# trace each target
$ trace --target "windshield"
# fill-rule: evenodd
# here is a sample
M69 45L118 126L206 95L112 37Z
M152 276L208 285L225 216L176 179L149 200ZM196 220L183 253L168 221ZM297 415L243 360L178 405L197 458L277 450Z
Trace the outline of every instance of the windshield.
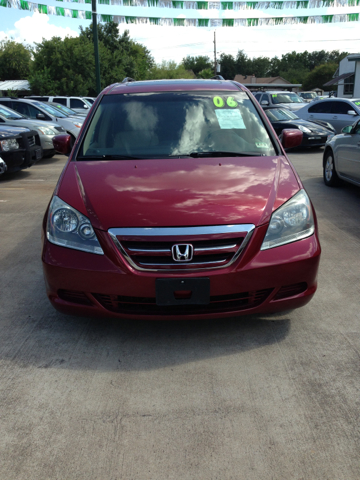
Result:
M299 96L294 93L290 93L272 94L271 93L272 100L274 104L287 103L303 103L303 101Z
M51 107L51 106L46 103L40 102L35 102L34 100L33 104L40 108L41 108L51 115L52 115L58 118L65 118L68 116L59 110L56 108Z
M95 100L91 98L87 98L85 99L88 104L91 105L93 104Z
M317 97L317 95L314 91L313 93L301 93L301 97L303 97L305 99L309 99L309 100Z
M289 110L284 108L283 109L279 108L274 108L270 109L266 109L265 112L270 121L282 121L298 119L299 117L295 114Z
M7 119L14 120L29 118L9 108L2 105L0 105L0 115Z
M77 115L77 112L61 104L51 102L51 103L49 102L52 107L61 110L64 114L69 115Z
M360 108L360 99L355 99L351 101L353 102L352 103L358 107L359 110Z
M79 155L82 159L91 158L105 158L105 156L131 156L143 158L161 158L173 156L184 156L204 152L224 152L255 155L276 155L272 142L251 100L245 92L169 92L111 95L104 96L96 111L80 149Z

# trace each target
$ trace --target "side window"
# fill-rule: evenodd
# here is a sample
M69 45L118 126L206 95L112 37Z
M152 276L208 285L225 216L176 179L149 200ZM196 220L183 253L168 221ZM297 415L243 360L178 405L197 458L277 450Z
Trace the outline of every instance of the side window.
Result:
M62 105L66 106L66 98L58 97L54 97L53 100L53 102L62 104Z
M255 96L255 98L259 103L262 94L261 93L257 93Z
M266 101L270 104L269 96L268 94L264 94L261 99L261 102Z
M30 112L28 104L20 102L12 102L11 108L10 104L9 107L20 113L28 117L30 117Z
M360 121L359 121L356 126L353 133L356 134L360 135Z
M70 99L70 108L81 108L85 109L85 105L83 101L79 99Z
M321 100L319 101L308 109L308 113L331 113L331 102L323 101Z
M349 110L354 110L348 103L341 101L335 101L337 102L332 102L332 113L337 114L347 114Z

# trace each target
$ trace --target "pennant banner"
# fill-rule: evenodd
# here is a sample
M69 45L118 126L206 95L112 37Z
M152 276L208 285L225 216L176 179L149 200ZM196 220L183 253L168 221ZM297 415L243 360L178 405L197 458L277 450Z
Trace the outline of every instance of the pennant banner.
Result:
M103 5L109 5L135 7L149 7L170 8L185 9L208 10L240 10L257 9L261 10L268 9L303 9L337 7L352 7L360 5L360 0L317 0L283 1L247 1L243 2L213 1L208 2L202 1L183 1L161 0L97 0L97 3ZM87 3L91 5L91 0L55 0L61 2Z
M144 17L97 14L98 21L105 23L112 21L119 24L143 24L165 26L221 27L242 27L284 25L305 24L318 24L344 22L359 22L359 13L346 14L307 16L270 17L264 18L205 19L192 18L192 19L152 17ZM51 6L30 2L26 0L0 0L0 6L5 7L27 10L44 14L60 16L79 19L91 20L92 16L91 11L77 10Z

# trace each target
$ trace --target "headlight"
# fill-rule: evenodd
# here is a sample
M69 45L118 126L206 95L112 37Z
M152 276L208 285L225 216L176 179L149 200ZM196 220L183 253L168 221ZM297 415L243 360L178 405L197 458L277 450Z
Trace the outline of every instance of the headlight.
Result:
M40 126L42 127L36 127L42 134L47 135L56 135L58 132L48 127Z
M298 127L302 132L307 133L311 133L311 130L308 128L302 125L298 125Z
M74 249L97 254L104 254L89 219L56 196L54 196L49 208L46 236L49 241L54 244Z
M8 139L6 140L2 140L1 139L0 144L2 151L6 152L11 150L15 150L19 149L19 144L16 139Z
M309 198L304 190L300 190L297 194L272 214L266 235L260 250L264 250L300 240L310 236L314 233L315 227L311 206Z

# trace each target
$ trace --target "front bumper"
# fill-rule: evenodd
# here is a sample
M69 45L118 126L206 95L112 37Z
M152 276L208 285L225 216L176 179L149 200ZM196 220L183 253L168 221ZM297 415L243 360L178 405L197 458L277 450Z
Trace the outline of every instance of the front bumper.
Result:
M153 320L196 319L227 317L247 314L276 312L301 307L310 301L317 289L317 274L321 250L317 234L300 241L265 251L259 251L266 232L267 225L255 229L251 240L238 260L233 264L223 269L182 273L140 272L133 269L119 253L106 232L96 232L105 255L95 255L50 244L43 233L43 251L42 258L48 298L56 309L67 314L130 318ZM157 278L196 278L207 276L210 280L210 305L185 305L166 307L157 305L155 285Z

